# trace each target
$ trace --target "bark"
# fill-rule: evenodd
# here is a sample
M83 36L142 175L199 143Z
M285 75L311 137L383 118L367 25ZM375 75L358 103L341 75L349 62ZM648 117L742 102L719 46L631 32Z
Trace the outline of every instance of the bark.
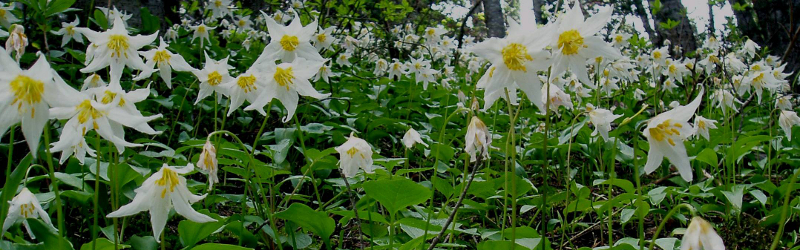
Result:
M537 24L546 24L547 22L547 18L546 20L543 16L542 6L545 4L545 0L533 0L533 9L535 16L535 20Z
M634 3L635 9L635 14L642 20L644 29L648 35L648 36L651 40L655 39L656 35L655 32L650 24L650 19L648 15L648 12L644 7L641 0L633 0L632 2Z
M743 10L738 10L734 9L734 14L742 34L760 45L769 49L769 53L783 58L783 61L787 63L787 72L793 72L797 73L800 68L800 56L798 52L797 38L800 31L800 0L760 0L752 2L752 6L748 6ZM732 5L739 4L745 7L746 0L728 0Z
M162 30L168 28L169 24L166 20L172 23L180 23L180 16L176 11L180 5L179 1L144 0L116 0L111 2L111 8L117 7L119 10L132 15L132 16L127 22L128 26L132 27L141 28L142 23L141 8L145 8L155 17L159 18ZM104 1L95 1L95 7L108 7L108 2ZM77 4L82 1L78 1L75 6L81 6ZM91 9L92 13L95 11Z
M709 20L708 33L710 36L714 36L715 32L715 25L713 8L715 6L711 4L711 2L710 0L708 5L709 11Z
M657 13L653 13L653 17L656 24L656 39L651 39L656 46L663 46L666 40L670 41L672 46L680 46L684 54L696 50L697 46L697 42L695 36L695 28L690 22L686 14L685 8L681 2L681 0L661 0L662 8ZM669 20L678 21L678 25L670 29L665 29L660 23L668 23ZM648 0L652 7L655 1L656 0ZM676 56L680 55L672 55Z
M488 32L489 37L504 37L506 33L506 29L500 2L500 0L486 0L482 1L484 9L485 20Z

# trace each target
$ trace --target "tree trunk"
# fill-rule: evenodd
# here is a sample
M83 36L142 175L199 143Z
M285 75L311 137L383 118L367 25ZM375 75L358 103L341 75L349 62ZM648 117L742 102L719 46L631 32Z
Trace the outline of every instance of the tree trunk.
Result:
M708 5L709 11L709 16L708 35L711 36L715 36L715 25L713 9L714 6L710 0Z
M650 19L648 16L648 12L644 7L641 0L633 0L632 2L634 3L635 9L635 13L642 21L643 22L643 26L650 39L653 40L655 39L656 35L651 25L650 24Z
M738 25L743 34L761 46L770 49L769 53L780 57L788 64L786 72L793 72L797 73L800 68L800 55L799 55L796 42L800 28L800 0L760 0L752 2L752 7L748 6L741 10L734 10ZM732 6L738 3L742 6L747 2L742 0L729 0ZM792 20L798 20L793 23Z
M545 3L545 0L533 0L533 9L535 16L535 20L537 24L545 24L547 23L547 19L543 17L543 12L542 7Z
M129 27L141 28L142 26L141 8L147 8L151 15L159 18L162 30L166 29L169 25L168 20L173 24L180 23L180 15L176 12L180 6L178 1L143 0L142 0L116 0L112 2L111 8L117 7L121 11L133 15L127 22ZM97 1L95 7L107 7L107 3L101 5L102 1Z
M680 46L684 54L688 52L695 51L697 47L697 42L695 36L695 29L690 22L686 14L685 8L680 0L661 0L662 8L657 13L653 13L654 21L655 19L657 35L654 39L650 38L656 46L663 46L666 39L669 40L672 46ZM661 23L667 24L670 20L678 22L678 24L670 29L665 29ZM655 0L648 0L652 9ZM672 55L676 56L680 55Z
M483 3L485 19L489 37L504 37L506 34L506 29L502 11L500 3L500 0L483 0L482 3Z

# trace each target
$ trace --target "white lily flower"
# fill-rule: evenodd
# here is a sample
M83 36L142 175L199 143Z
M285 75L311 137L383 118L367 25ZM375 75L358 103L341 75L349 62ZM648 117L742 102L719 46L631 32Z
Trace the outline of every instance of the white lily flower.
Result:
M187 187L186 179L182 175L187 174L193 170L194 166L190 163L186 167L178 168L164 164L160 170L145 180L141 187L134 190L136 194L134 198L130 203L107 215L108 218L121 217L133 215L146 210L150 211L150 218L155 239L160 242L160 236L167 222L170 210L174 207L176 212L191 221L199 223L214 222L217 220L196 211L190 205L201 200L207 195L198 196L191 193Z
M685 106L679 106L669 111L660 114L652 118L645 129L643 134L647 137L650 147L647 162L645 166L645 170L648 175L660 166L665 156L674 165L677 167L682 178L688 182L692 181L693 177L691 167L684 143L687 138L693 134L694 128L687 122L694 114L701 103L704 91L702 89L693 101Z
M229 109L227 115L229 116L244 103L245 100L251 103L255 102L256 98L259 96L260 92L259 88L266 86L267 77L263 72L260 65L253 64L246 72L239 75L230 81L222 83L221 87L225 89L224 94L227 94L230 99Z
M122 23L125 24L132 16L132 14L128 14L118 10L116 6L112 9L107 8L98 6L97 9L101 10L101 11L108 19L109 20L116 19L117 17L122 18L120 19L125 22ZM113 24L116 25L116 22Z
M381 58L375 62L375 68L373 72L374 75L377 76L381 76L388 71L389 67L389 66L388 62L384 59Z
M195 71L196 69L189 65L181 55L170 52L167 48L167 43L160 37L160 44L158 48L143 52L138 52L147 59L146 69L132 80L141 80L148 77L157 70L152 67L156 66L160 74L161 79L166 83L168 88L172 88L172 70L179 71Z
M427 90L427 88L430 82L435 82L435 75L439 73L437 70L435 70L428 68L423 68L423 69L416 73L415 76L416 83L418 83L422 82L423 84L423 90Z
M473 46L470 51L491 62L493 67L484 74L490 75L485 86L484 99L488 100L490 95L497 95L504 96L507 88L509 95L516 95L516 89L518 88L524 91L531 102L541 110L545 109L542 100L542 84L536 75L538 71L547 69L551 64L548 58L549 52L542 50L548 41L544 34L550 33L549 29L536 29L531 33L523 27L512 21L509 25L509 35L504 38L491 38ZM487 102L486 106L492 106Z
M595 136L599 134L603 137L604 140L609 141L609 133L611 129L611 123L623 115L615 115L612 111L605 109L600 108L596 108L591 104L586 104L586 110L589 115L590 121L594 126L594 132L590 135Z
M614 47L619 48L617 49L627 46L629 43L628 39L629 40L632 36L631 34L623 33L615 33L612 37L612 43Z
M394 59L392 63L390 65L389 74L389 78L391 79L395 79L395 77L401 78L402 76L406 74L406 68L404 64L400 62L396 59Z
M742 102L737 99L730 91L723 89L718 89L714 92L713 97L717 106L722 109L723 113L727 114L728 110L737 111L736 104L742 104Z
M251 29L252 23L252 22L249 17L238 15L240 16L236 16L236 20L233 22L240 32L246 32Z
M553 66L551 71L551 75L560 75L568 69L574 73L583 83L592 83L588 76L586 65L586 60L598 57L608 58L613 60L621 57L619 50L606 43L601 37L595 36L607 23L611 19L612 8L606 8L602 9L595 15L585 20L581 8L577 6L572 6L557 22L557 31L547 34L550 41L550 45L553 49Z
M333 30L336 29L336 26L331 26L327 28L323 30L322 30L315 35L313 41L314 41L314 45L317 50L328 49L330 49L332 45L336 40L333 36Z
M640 89L639 90L638 88L634 90L634 99L638 100L639 101L643 100L646 95L646 93Z
M352 66L352 63L348 60L351 58L351 54L347 52L346 52L339 54L339 55L336 60L336 62L338 65L345 66Z
M1 47L0 50L0 89L0 137L14 124L21 122L21 129L31 152L35 158L37 154L39 143L45 125L49 118L49 107L60 105L66 95L65 91L72 88L63 83L56 83L53 79L54 72L45 58L44 54L39 53L39 59L27 70L22 70L18 65Z
M197 77L200 83L198 96L195 105L205 98L215 93L218 101L226 90L221 84L229 82L233 79L228 71L234 68L228 64L228 57L218 61L214 60L208 56L208 54L204 52L205 58L205 64L203 69L191 72Z
M256 61L256 63L262 63L268 61L274 61L280 59L283 63L291 62L297 57L315 61L323 61L324 59L310 43L312 37L315 33L317 29L317 22L316 20L306 26L302 26L299 16L296 14L294 18L288 26L284 26L277 23L272 18L267 18L266 22L271 40Z
M193 31L193 36L190 42L190 43L194 41L195 39L199 38L201 43L201 48L203 48L204 42L205 41L206 41L210 44L209 30L213 30L217 27L213 27L207 26L203 23L200 24L195 26L190 26L190 29L194 30Z
M691 222L687 228L681 241L681 250L725 250L724 242L720 236L716 232L711 224L698 216L692 218Z
M330 62L329 62L325 64L322 64L317 73L314 77L313 81L318 81L321 79L325 80L324 81L330 83L329 78L334 76L338 76L342 73L332 71L331 68Z
M775 78L771 71L767 70L753 72L748 76L743 79L743 83L747 83L753 87L757 96L758 103L760 104L761 102L763 90L774 91L780 87L780 81Z
M0 6L0 25L1 25L5 27L9 27L14 23L21 21L21 20L16 17L12 12L15 8L14 9L14 4L9 4L9 6Z
M12 25L12 32L10 32L9 37L6 42L5 47L6 51L10 54L10 53L15 52L15 58L18 63L24 53L25 49L28 45L28 39L24 31L24 27L20 25Z
M749 39L745 42L745 43L743 47L741 48L740 53L744 55L748 58L752 58L756 55L757 51L758 50L762 48L759 45L753 41Z
M209 191L212 189L214 184L219 183L219 179L217 175L218 171L218 162L216 154L216 149L209 139L207 140L202 149L202 151L196 164L198 168L206 172L208 176L209 185L208 189Z
M62 42L61 46L63 47L67 45L69 41L74 40L80 43L83 43L83 38L82 34L75 29L79 24L79 18L76 17L75 21L69 23L65 22L62 22L62 28L57 31L54 31L51 33L62 36Z
M777 99L775 104L776 108L783 110L792 110L791 95L785 95Z
M670 57L667 45L663 47L659 48L652 51L650 57L655 65L660 67L661 66L665 66L666 64L666 60L670 58Z
M293 117L299 101L299 95L311 97L317 99L322 99L326 98L331 94L323 94L318 92L309 81L318 71L324 62L322 61L309 61L302 58L298 58L290 63L282 63L276 66L273 62L269 61L264 64L263 75L267 78L263 86L264 90L259 92L258 97L244 110L256 110L263 115L267 114L262 108L273 99L278 99L287 110L287 115L283 118L283 122L287 122Z
M87 49L87 59L88 65L79 71L85 73L89 73L97 71L109 66L111 70L111 81L119 80L122 74L123 68L127 66L137 70L148 71L152 66L149 69L137 52L143 47L153 42L156 38L158 33L145 36L140 35L134 36L129 35L121 18L117 15L114 19L114 24L113 28L103 32L98 32L85 28L75 28L80 32L92 43Z
M335 148L340 155L339 166L340 170L345 177L350 178L355 177L359 168L363 169L366 173L373 173L374 171L372 155L373 154L371 146L366 141L355 136L354 136L353 132L345 143Z
M787 140L791 141L792 137L792 127L796 125L800 125L800 118L795 111L781 110L781 113L779 117L779 124L780 126L784 131L787 136Z
M465 137L465 152L470 155L470 162L474 162L477 160L477 156L481 155L484 160L490 158L489 151L491 146L492 136L489 131L487 126L477 116L473 116L467 128L467 131Z
M560 116L560 112L558 112L558 107L563 106L568 110L572 110L574 106L573 105L570 95L565 92L555 84L544 84L542 88L542 93L547 93L549 85L549 95L550 99L549 102L547 100L547 96L545 95L542 96L542 102L545 103L549 103L549 108L552 111L557 111L554 113ZM539 111L544 112L544 109Z
M412 128L410 128L404 135L403 139L402 137L402 142L407 148L411 149L414 145L414 144L419 143L425 146L426 147L428 147L428 143L427 145L422 139L421 136L417 131Z
M697 134L703 137L707 140L710 140L709 131L711 129L716 129L717 127L716 125L717 121L715 120L711 120L698 115L696 115L694 125L695 125L696 133L694 134Z
M3 228L0 235L4 235L7 230L13 225L22 221L24 227L32 239L36 239L34 235L31 231L26 219L31 218L39 218L47 224L54 228L49 216L45 210L41 207L40 203L33 193L32 193L26 188L24 186L20 193L9 202L9 207L8 214L3 224Z
M222 18L228 15L232 15L230 9L228 8L231 4L231 0L212 0L205 6L211 10L213 19L217 19Z

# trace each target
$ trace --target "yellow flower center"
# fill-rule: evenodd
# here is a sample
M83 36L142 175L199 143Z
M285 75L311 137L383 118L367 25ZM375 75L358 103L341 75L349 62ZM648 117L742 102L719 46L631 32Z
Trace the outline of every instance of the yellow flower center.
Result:
M562 54L567 55L572 55L577 54L578 50L582 47L586 47L584 44L584 39L578 31L574 29L564 32L559 35L558 43L558 47L562 49Z
M608 77L610 73L611 72L607 69L604 69L603 71L603 75L606 77Z
M257 89L255 85L256 78L255 76L251 74L250 76L244 76L240 77L237 81L237 85L242 89L243 89L245 93L248 93Z
M623 37L622 35L618 35L615 37L615 41L618 43L622 43L623 41Z
M750 68L755 71L760 71L761 69L760 65L754 64L756 65L754 65Z
M163 172L161 178L155 182L157 185L165 187L161 194L161 198L165 198L165 193L166 195L167 190L166 186L169 185L169 192L174 192L174 188L179 184L179 178L176 172L168 168L162 168Z
M280 86L285 87L288 91L290 86L288 85L293 84L294 78L295 78L293 74L292 67L289 67L285 69L278 67L276 68L276 72L274 75L274 79Z
M107 90L104 92L105 94L101 101L103 104L107 104L113 101L113 100L117 95L117 93L112 92L108 90ZM125 102L124 98L120 98L119 104L118 104L120 107L124 105L125 103Z
M533 59L528 53L527 49L524 45L517 43L512 43L502 48L501 52L504 63L509 69L516 71L522 71L527 72L525 64L526 61L532 61Z
M354 147L351 148L347 151L345 152L351 157L352 157L359 151Z
M299 43L298 36L293 36L285 35L281 38L280 43L284 50L289 51L291 52L295 50Z
M676 135L680 135L680 131L675 128L682 128L682 125L678 123L669 123L672 121L668 119L663 122L655 127L649 129L650 135L658 141L662 141L666 138L670 145L674 146L676 145L674 141L670 136Z
M240 27L244 27L246 25L246 21L244 19L240 19L239 21L238 19L238 26Z
M28 203L24 204L21 204L20 207L20 215L25 218L30 218L34 215L35 209L35 207L33 203Z
M208 171L210 171L214 169L215 167L213 160L214 160L211 156L211 152L204 150L202 153L203 162Z
M75 26L70 25L65 28L67 34L71 36L75 34L74 27Z
M208 84L212 86L215 86L221 83L222 79L222 76L218 71L214 71L208 74Z
M7 12L5 9L1 9L0 7L0 18L4 18L4 20Z
M427 31L427 34L430 36L434 36L435 34L435 30L431 28L430 27Z
M107 44L108 48L113 51L110 57L119 57L123 56L127 58L128 57L127 50L129 49L129 45L127 36L123 35L110 35L109 40Z
M720 61L718 57L714 55L712 55L709 57L709 61L714 62L712 63L720 64Z
M704 121L700 120L699 122L698 120L698 126L699 128L704 130L706 129L706 125Z
M222 1L218 0L214 2L214 5L218 8L222 6Z
M656 59L660 59L662 57L662 53L659 51L654 51L653 54L653 58Z
M670 64L668 69L669 71L669 73L674 74L676 74L677 73L677 69L674 64Z
M327 38L328 37L324 34L321 34L317 35L317 40L320 42L325 42Z
M206 27L204 25L200 25L199 27L198 25L197 31L201 33L205 33L206 31Z
M759 83L759 84L763 82L764 78L764 74L763 72L761 73L753 79L754 84L755 83Z
M91 117L92 121L93 127L96 131L98 129L98 125L95 120L96 119L101 117L102 113L96 109L91 105L91 101L87 99L80 103L76 108L78 111L78 119L79 123L83 124L87 122Z
M156 51L155 55L153 57L153 61L154 61L160 64L163 63L169 63L169 58L170 60L171 56L166 50L159 50L161 51Z
M42 98L44 90L44 83L24 75L18 75L15 79L10 82L11 90L14 94L14 98L12 101L12 105L17 103L17 108L20 113L22 112L22 104L25 103L29 105L37 104L42 101ZM31 112L32 117L34 112Z

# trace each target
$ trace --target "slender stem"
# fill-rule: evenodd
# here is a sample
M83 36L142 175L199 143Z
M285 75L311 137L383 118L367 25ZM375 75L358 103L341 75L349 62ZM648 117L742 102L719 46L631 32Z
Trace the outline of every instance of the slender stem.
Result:
M435 187L435 182L438 173L437 166L439 159L441 145L437 145L437 148L434 160L433 167L433 171L431 179L431 185ZM433 217L433 206L435 195L435 191L430 200L428 207L429 212L427 217L424 232L423 237L426 237L428 233L431 217ZM456 110L448 116L443 123L442 126L437 144L441 144L444 139L444 135L446 131L446 127L449 121L453 116L459 112L459 110Z
M784 231L789 210L791 193L794 190L793 187L799 172L795 172L792 176L786 190L784 194L784 202L781 214L781 218L778 231L774 237L771 245L770 250L775 250L779 242Z
M461 193L457 202L454 207L454 211L450 215L440 231L433 239L427 250L432 250L440 239L442 235L444 235L448 227L453 221L458 210L462 203L471 184L474 179L477 170L481 163L481 157L477 157L477 160L474 166L471 174L469 179Z
M657 228L653 236L649 246L648 249L654 249L656 239L657 239L659 234L668 220L677 212L682 208L687 208L685 209L689 210L692 215L695 215L695 211L693 207L690 205L686 203L681 203L671 209L667 214L662 220L662 221Z
M97 242L96 243L98 225L99 207L99 186L101 177L100 176L100 163L102 156L102 154L98 152L95 160L96 164L95 180L94 193L94 203L93 216L92 239L92 249L95 250ZM97 132L96 134L96 143L95 148L100 149L100 140L101 142L100 136Z
M347 179L347 177L344 177L343 179L347 188L349 194L348 197L350 201L353 205L353 209L356 223L356 227L360 228L359 229L359 238L362 242L363 240L363 229L361 226L360 222L360 218L358 215L358 211L357 204L354 199L353 196L355 195L353 192ZM365 249L364 248L363 244L359 244L361 250Z
M5 175L5 182L3 183L8 183L8 180L11 174L11 170L13 162L13 150L15 138L15 134L16 126L12 126L9 130L8 155ZM0 212L0 221L5 221L5 219L9 205L5 203L0 204L2 208L2 212Z
M298 188L307 175L311 178L312 183L317 199L318 204L322 204L321 196L320 196L315 179L313 174L308 175L314 165L314 161L310 157L306 157L306 149L304 141L303 132L299 120L295 114L294 118L297 128L297 133L300 141L301 147L303 150L303 156L309 163L309 167L303 174L303 178L301 178L298 184Z
M54 166L52 160L52 155L50 149L50 131L49 124L47 122L44 130L44 134L46 157L46 162L48 165L49 171L49 175L51 179L54 195L55 193L55 199L57 211L59 233L59 237L63 237L64 221L62 203L58 186L58 180L55 176Z
M506 161L505 174L505 181L508 182L509 170L509 166L513 170L509 173L513 173L511 182L512 186L511 191L512 213L511 217L512 221L511 223L512 235L511 241L516 243L516 231L517 209L517 186L516 163L516 149L515 128L517 115L515 116L510 102L507 102L508 114L511 121L511 125L508 133L511 143L511 161ZM505 89L506 100L511 100L507 89ZM509 150L507 141L505 150ZM509 190L506 187L506 198ZM516 244L512 244L512 249L514 249ZM521 107L517 109L518 113ZM508 156L508 151L506 153Z
M549 184L549 179L548 175L549 169L549 160L547 148L549 141L549 137L550 121L549 117L550 107L550 77L548 73L548 79L546 91L546 102L544 103L545 109L545 123L544 142L542 146L542 151L544 163L543 174L543 181L545 186L542 192L543 197L542 202L542 208L545 210L542 214L542 224L544 228L541 234L541 242L542 250L546 249L545 248L546 236L548 230L547 225L548 222L547 217L548 212L546 208L547 208L547 191Z

